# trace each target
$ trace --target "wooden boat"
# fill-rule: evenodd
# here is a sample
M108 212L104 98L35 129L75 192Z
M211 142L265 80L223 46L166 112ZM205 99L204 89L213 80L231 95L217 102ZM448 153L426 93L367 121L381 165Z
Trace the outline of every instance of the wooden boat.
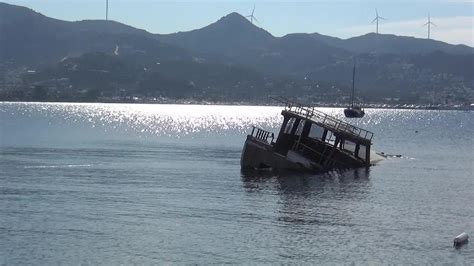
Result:
M322 172L334 169L366 167L371 166L371 149L373 133L364 129L354 126L317 110L312 107L307 107L295 102L280 98L285 105L282 111L283 121L277 139L273 133L253 126L252 133L248 135L244 145L241 157L241 166L242 170L255 169L288 170L298 170L316 172Z

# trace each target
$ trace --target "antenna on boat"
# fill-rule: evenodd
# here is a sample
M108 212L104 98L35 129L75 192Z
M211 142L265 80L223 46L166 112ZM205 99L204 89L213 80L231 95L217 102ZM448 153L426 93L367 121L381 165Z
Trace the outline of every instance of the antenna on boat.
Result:
M251 23L253 24L253 20L256 20L254 21L258 22L257 18L254 16L255 7L255 3L251 14L245 17L248 18L249 18Z
M428 14L428 22L422 25L422 27L427 26L428 26L428 39L430 39L430 33L431 25L436 26L436 23L435 25L432 21L431 23L430 14Z
M108 21L108 0L106 0L106 21Z
M385 18L379 16L378 14L378 10L376 9L375 8L376 13L376 17L373 19L371 23L377 22L376 23L376 32L378 35L379 31L378 33L379 23L379 19L386 20Z

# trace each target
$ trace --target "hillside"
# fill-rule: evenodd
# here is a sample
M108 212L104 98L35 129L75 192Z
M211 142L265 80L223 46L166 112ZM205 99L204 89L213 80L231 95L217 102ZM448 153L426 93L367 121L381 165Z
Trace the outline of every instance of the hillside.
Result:
M201 29L185 32L180 32L172 34L162 35L156 35L156 38L161 41L182 47L190 51L196 52L202 55L219 55L229 57L237 57L243 54L250 53L260 52L266 49L276 39L271 34L264 30L253 25L244 17L237 13L232 13Z
M324 35L300 33L277 37L251 23L238 13L231 13L204 28L171 34L154 34L113 21L93 20L70 22L50 18L27 8L0 3L0 99L21 99L20 95L28 95L35 86L63 91L65 86L76 91L69 95L84 96L83 92L94 91L96 96L132 95L189 98L250 99L271 94L310 97L324 101L336 101L343 99L348 93L351 82L351 68L357 63L357 85L360 96L367 100L379 101L388 98L398 98L413 101L426 101L433 98L433 89L439 97L439 101L455 100L459 102L474 101L474 48L462 45L452 45L438 41L383 34L368 34L344 40ZM100 60L112 64L97 71Z
M428 54L437 51L439 51L450 54L474 54L474 48L464 45L454 45L435 40L393 35L391 34L382 34L370 33L360 36L344 39L336 38L322 35L317 33L310 34L310 36L319 41L321 41L331 46L341 48L354 53L365 53L396 54L400 55L415 54Z
M278 77L268 78L262 73L241 65L225 65L205 62L185 60L165 60L158 63L143 58L139 59L102 53L88 53L75 58L70 58L34 73L27 73L22 76L23 81L34 86L24 90L22 97L31 100L55 100L66 99L70 101L95 101L101 98L114 99L118 97L124 99L134 96L149 98L192 99L202 100L225 101L231 100L240 101L251 101L265 99L270 95L290 96L294 93L307 94L302 88L307 88L311 83ZM329 90L330 83L321 83L319 91Z
M157 41L147 32L113 21L90 21L68 22L49 18L26 8L0 3L0 35L2 39L0 49L0 60L13 62L19 64L34 66L39 64L44 65L57 62L66 57L72 57L91 52L102 52L113 53L118 45L121 54L135 53L140 54L146 53L150 56L167 58L180 57L186 57L188 53L183 50Z

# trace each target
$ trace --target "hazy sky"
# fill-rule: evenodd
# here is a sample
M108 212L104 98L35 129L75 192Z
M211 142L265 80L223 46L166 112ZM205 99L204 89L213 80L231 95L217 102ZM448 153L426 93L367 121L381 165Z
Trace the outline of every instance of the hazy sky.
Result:
M244 1L232 1L228 0L214 1L202 1L198 0L180 1L146 0L109 0L109 18L154 33L170 33L180 31L186 31L203 27L234 11L244 15L250 14L255 3L255 16L258 20L257 26L264 28L275 36L282 36L288 33L302 32L311 33L316 32L327 35L344 38L356 36L375 31L375 24L370 24L375 16L375 8L379 10L379 15L388 20L381 21L378 32L382 33L411 36L422 38L427 37L427 28L421 26L427 21L428 13L432 14L431 19L438 27L432 27L431 38L455 44L466 44L474 47L474 1L439 0L423 1L417 0L407 1L388 0L356 1L352 0L338 1L325 0L321 1L270 1L266 0ZM105 15L105 0L6 0L7 3L25 6L51 17L71 21L87 19L103 19Z

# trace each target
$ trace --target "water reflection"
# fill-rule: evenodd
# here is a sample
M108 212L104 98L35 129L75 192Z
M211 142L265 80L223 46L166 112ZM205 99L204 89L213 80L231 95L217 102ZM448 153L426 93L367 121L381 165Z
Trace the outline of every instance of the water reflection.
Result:
M308 225L312 224L325 225L335 225L350 226L353 212L357 205L362 201L370 194L371 184L369 177L370 173L370 168L360 168L342 171L333 171L322 174L313 175L305 174L273 174L269 172L245 173L242 174L242 180L245 191L252 194L260 193L264 194L275 195L272 200L276 201L276 206L277 220L284 225Z
M266 187L268 183L274 184L274 185L278 184L278 190L285 192L291 191L299 193L310 190L321 189L326 185L335 183L343 185L352 183L369 182L370 168L364 168L360 168L347 170L335 170L319 174L294 173L288 172L258 171L247 171L242 170L241 174L243 185L247 192L254 192L255 189L262 185Z

